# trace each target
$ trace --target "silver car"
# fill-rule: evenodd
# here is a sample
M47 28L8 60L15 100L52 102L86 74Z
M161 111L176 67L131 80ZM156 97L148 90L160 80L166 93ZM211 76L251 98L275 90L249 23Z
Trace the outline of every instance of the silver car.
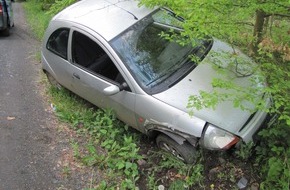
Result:
M9 31L10 27L14 26L13 12L12 5L10 0L0 0L0 31L2 31L5 36L9 36L10 32Z
M158 146L187 163L195 162L197 148L204 148L212 150L225 150L236 146L240 143L252 141L254 135L263 123L267 114L260 111L253 113L235 108L231 102L220 103L215 110L208 109L194 110L194 116L189 116L187 106L189 95L198 95L201 90L212 91L211 80L218 75L212 65L215 59L224 60L217 56L217 52L233 52L232 48L227 44L211 37L206 40L196 40L196 46L182 46L172 41L167 40L159 35L163 33L174 32L181 32L180 23L183 18L175 17L174 13L164 8L149 9L145 7L139 7L137 2L133 0L120 1L116 0L83 0L67 8L54 17L49 24L44 38L42 50L42 61L43 69L51 83L57 86L62 86L101 108L110 108L114 110L118 118L143 133L155 138ZM236 82L244 85L249 83L251 76L243 77L233 71L227 71ZM200 59L199 65L193 62L189 55L194 55ZM240 58L247 59L251 62L248 57L240 53Z

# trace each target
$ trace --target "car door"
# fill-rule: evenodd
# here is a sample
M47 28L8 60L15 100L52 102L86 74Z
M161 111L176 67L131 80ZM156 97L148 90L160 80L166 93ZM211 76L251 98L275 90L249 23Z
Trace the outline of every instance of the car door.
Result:
M74 28L71 33L71 58L70 62L72 67L72 71L71 75L72 79L72 88L75 93L92 103L101 108L106 108L113 109L114 111L121 120L132 126L136 126L136 119L134 110L135 102L135 95L129 87L113 95L107 95L103 92L106 88L111 87L121 86L121 83L125 82L123 75L119 70L105 46L90 34L81 30Z

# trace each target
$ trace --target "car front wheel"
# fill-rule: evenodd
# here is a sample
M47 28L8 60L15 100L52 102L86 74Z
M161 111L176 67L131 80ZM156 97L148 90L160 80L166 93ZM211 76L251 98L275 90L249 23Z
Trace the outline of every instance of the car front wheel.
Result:
M161 149L166 151L167 152L168 152L182 161L186 163L191 164L195 162L197 156L197 152L195 148L187 142L185 142L182 144L181 145L179 144L171 138L166 135L162 134L160 134L156 139L157 146Z

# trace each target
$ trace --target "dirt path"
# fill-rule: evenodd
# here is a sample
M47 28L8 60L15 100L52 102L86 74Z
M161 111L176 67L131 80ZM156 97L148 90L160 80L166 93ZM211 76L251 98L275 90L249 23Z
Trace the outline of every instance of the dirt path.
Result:
M46 112L37 85L39 81L40 63L36 63L34 56L37 51L39 51L40 45L37 41L30 37L24 15L22 7L20 3L14 3L15 26L11 31L11 35L7 37L0 36L0 190L35 189L56 189L57 183L57 178L54 173L54 166L55 158L51 155L50 148L53 141L53 135L47 126L50 120L50 114Z

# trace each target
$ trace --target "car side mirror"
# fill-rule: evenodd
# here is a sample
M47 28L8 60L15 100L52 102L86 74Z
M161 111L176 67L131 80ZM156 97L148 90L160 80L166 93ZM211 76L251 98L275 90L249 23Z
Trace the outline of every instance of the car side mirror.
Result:
M108 96L111 96L116 94L120 92L120 88L119 87L115 85L112 85L108 87L103 90L103 93Z

